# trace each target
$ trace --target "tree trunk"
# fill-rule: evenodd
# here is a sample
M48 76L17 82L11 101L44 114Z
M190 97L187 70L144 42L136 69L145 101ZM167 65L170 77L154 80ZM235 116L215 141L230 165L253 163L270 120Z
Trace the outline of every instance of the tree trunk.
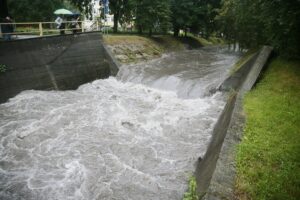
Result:
M0 18L4 18L9 15L8 14L7 0L0 0Z
M138 25L138 33L141 34L143 33L143 29L141 25Z
M150 28L149 31L149 37L153 36L152 35L152 28Z
M118 27L119 15L119 11L117 11L114 15L114 23L113 32L116 33L118 32Z
M174 27L174 36L177 37L179 36L179 28L178 27Z

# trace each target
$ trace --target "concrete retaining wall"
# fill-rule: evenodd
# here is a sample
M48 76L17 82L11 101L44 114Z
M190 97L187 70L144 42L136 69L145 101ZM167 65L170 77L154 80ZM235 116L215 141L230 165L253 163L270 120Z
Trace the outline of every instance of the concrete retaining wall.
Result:
M100 32L86 33L74 35L55 36L5 42L0 42L0 64L7 66L7 71L0 74L0 104L24 90L32 89L41 90L61 90L76 89L79 85L101 78L105 78L118 72L118 65L102 43L102 37Z
M223 82L219 88L220 91L228 91L226 92L233 90L238 91L242 85L245 80L245 78L249 72L251 68L256 60L258 56L258 52L251 56L246 63L245 63L235 72L231 75Z
M211 141L209 145L206 153L202 160L199 160L199 162L197 166L195 175L196 177L198 193L201 196L206 193L207 190L209 186L211 178L214 172L217 160L218 160L220 151L223 143L223 141L227 132L227 129L231 119L232 111L233 111L236 99L236 93L232 93L232 94L229 98L226 105L215 126L213 131L213 135Z
M243 114L243 108L242 99L245 93L251 90L258 78L263 67L266 63L272 51L272 48L266 46L261 49L261 51L246 62L240 69L225 80L219 89L224 91L233 90L230 94L226 105L214 128L211 141L207 151L203 159L198 163L195 175L196 177L198 188L197 188L199 195L204 196L203 199L208 200L230 200L234 199L234 194L235 162L235 149L242 137L245 118Z

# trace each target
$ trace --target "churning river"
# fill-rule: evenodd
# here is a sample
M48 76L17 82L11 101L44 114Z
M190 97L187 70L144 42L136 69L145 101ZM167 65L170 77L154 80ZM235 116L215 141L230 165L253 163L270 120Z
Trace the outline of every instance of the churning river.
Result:
M122 66L117 76L85 84L72 91L25 91L0 106L0 199L11 200L142 200L181 200L188 186L188 179L193 174L197 160L204 155L211 136L213 127L225 104L225 96L219 92L215 93L210 92L224 80L232 65L236 62L238 55L226 52L217 48L204 48L200 50L189 50L165 55L161 58L140 64Z

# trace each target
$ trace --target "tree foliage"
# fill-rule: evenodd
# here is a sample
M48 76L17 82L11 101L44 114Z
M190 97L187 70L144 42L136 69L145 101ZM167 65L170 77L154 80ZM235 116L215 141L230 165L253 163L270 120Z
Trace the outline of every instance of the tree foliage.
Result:
M114 15L114 27L113 29L115 33L118 31L118 25L119 23L122 24L132 20L133 13L132 15L133 9L133 1L131 0L110 0L109 6L112 14Z
M174 35L174 36L178 36L179 32L180 29L187 30L192 25L193 21L193 16L195 16L195 10L193 4L194 4L193 0L172 0L171 3L171 9L172 13L171 18L173 27Z
M149 32L149 35L151 35L153 31L158 31L165 32L169 29L170 25L170 7L169 0L136 0L135 3L136 12L135 10L136 21L135 21L140 33L146 30L150 31Z
M299 57L300 39L300 2L297 0L288 0L290 1L282 0L268 1L256 0L222 0L222 7L219 11L219 15L216 18L218 22L220 30L224 33L226 37L232 41L235 41L239 43L241 47L246 48L256 47L260 45L267 44L274 46L277 51L283 55L291 55L294 57Z
M69 0L70 3L78 8L80 12L81 12L87 15L88 16L90 16L92 11L92 9L91 0Z
M12 0L8 0L7 3L8 4L9 14L17 21L48 21L52 20L54 16L53 12L57 9L63 7L63 2L60 0L42 0L44 1L36 0L17 0L19 1Z
M0 0L0 18L5 18L8 14L7 0Z
M216 9L220 7L220 0L172 0L171 2L172 18L172 22L175 36L178 36L179 29L187 30L188 28L192 33L197 33L201 32L204 37L209 37L215 29L215 23L214 17L218 14Z
M72 6L69 1L65 0L42 0L44 1L36 0L17 0L19 1L11 0L7 0L7 3L9 12L8 12L16 21L23 22L34 21L32 22L43 21L51 21L55 18L54 11L61 8L65 8L67 9L74 10L77 8L73 6Z
M118 28L118 24L135 21L136 26L140 32L148 31L150 35L154 32L166 32L169 30L174 30L174 35L178 36L179 30L189 31L196 34L201 33L203 37L208 37L212 34L217 34L224 37L230 42L239 44L241 48L247 48L256 47L263 44L268 44L274 46L278 53L299 57L300 53L300 0L275 0L271 1L255 0L110 0L110 8L111 12L114 16L114 31L117 32ZM1 2L8 2L8 6L12 15L18 20L23 21L48 21L53 15L53 11L58 8L63 6L64 0L20 0L16 1L12 0L2 0ZM87 14L91 12L91 0L68 0L81 11Z

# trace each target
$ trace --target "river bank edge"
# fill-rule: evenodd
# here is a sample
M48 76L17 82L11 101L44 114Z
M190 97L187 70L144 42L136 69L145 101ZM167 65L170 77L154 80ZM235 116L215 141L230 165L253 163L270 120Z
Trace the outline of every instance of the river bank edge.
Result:
M218 38L211 38L207 40L203 38L193 37L194 36L180 37L174 37L170 35L158 35L150 37L146 36L138 35L103 35L103 41L104 43L120 64L131 64L148 61L154 59L161 57L165 53L180 51L188 49L195 49L200 48L205 46L225 44L223 40Z

